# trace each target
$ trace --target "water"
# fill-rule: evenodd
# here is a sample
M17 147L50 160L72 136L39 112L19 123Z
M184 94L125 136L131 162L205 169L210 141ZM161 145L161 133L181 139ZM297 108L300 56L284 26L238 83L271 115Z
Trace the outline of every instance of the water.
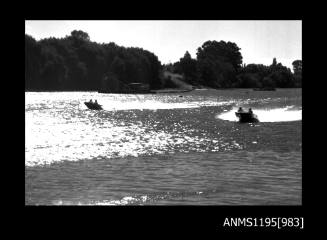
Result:
M300 205L302 197L302 95L300 89L279 89L272 92L264 92L248 90L200 90L179 94L136 95L116 94L101 94L94 92L29 92L25 94L25 203L29 205L126 205L187 205ZM258 115L260 122L253 124L239 124L234 113L238 107L251 108ZM93 98L103 105L104 111L94 111L87 109L83 102Z

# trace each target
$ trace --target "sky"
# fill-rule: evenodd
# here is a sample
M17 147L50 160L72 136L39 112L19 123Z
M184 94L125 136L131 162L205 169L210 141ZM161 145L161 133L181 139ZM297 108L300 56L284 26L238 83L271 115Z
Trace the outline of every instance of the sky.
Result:
M210 40L235 42L241 50L240 50L243 57L243 63L249 64L252 63L268 65L272 63L274 57L285 66L292 68L292 62L295 60L302 60L302 21L298 20L294 21L287 20L283 21L219 21L221 20L209 21L200 20L194 21L187 20L167 21L146 21L142 20L124 21L115 21L111 20L105 21L41 21L27 20L25 23L25 33L31 35L37 40L50 37L62 38L70 34L74 30L82 30L89 34L91 41L103 43L115 42L118 46L133 47L139 47L150 51L157 55L159 59L162 63L173 63L179 60L188 51L194 59L196 56L197 47L201 47L204 42Z

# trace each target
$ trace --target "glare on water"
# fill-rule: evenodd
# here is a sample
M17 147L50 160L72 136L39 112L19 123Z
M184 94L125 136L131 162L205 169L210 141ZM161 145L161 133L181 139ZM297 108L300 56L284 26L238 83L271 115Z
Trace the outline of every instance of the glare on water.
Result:
M265 93L241 91L209 91L205 90L181 94L134 95L130 94L101 94L94 92L31 92L25 93L25 192L27 204L102 205L151 204L281 204L299 204L301 200L301 127L302 112L301 96L297 91L289 90ZM251 107L260 120L259 124L239 124L234 113L240 105L245 109ZM87 109L83 102L96 99L104 107L100 112Z
M104 108L104 112L92 112L82 103L97 96L93 93L88 94L84 93L27 93L26 102L25 127L26 135L26 165L30 166L68 160L73 161L96 158L111 157L137 156L143 154L163 153L171 151L174 144L193 143L194 146L188 149L195 149L199 144L213 141L217 142L220 140L212 140L204 136L189 137L184 127L173 123L176 129L180 127L182 131L173 133L155 128L161 120L152 121L150 125L133 119L116 119L113 115L116 111L139 110L151 110L156 111L162 109L191 109L203 106L219 106L230 104L236 101L218 101L214 98L205 100L185 98L181 101L177 96L163 96L159 97L150 95L102 95L97 97Z
M300 109L293 109L292 110L293 106L288 106L283 108L263 109L253 109L254 113L259 117L260 122L278 122L291 121L295 121L302 120L302 110ZM235 114L235 113L239 109L235 108L234 108L230 111L228 111L221 114L219 114L215 117L225 120L232 121L238 121L238 119Z

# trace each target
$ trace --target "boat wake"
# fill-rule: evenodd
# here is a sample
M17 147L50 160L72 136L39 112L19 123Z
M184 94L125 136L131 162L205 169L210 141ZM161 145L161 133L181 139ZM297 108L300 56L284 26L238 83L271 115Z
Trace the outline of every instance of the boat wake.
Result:
M283 108L267 109L253 109L254 113L258 116L260 122L278 122L293 121L297 121L302 120L302 109L297 109L293 106L288 106ZM235 107L232 110L224 112L215 116L217 117L215 118L230 121L238 121L238 119L235 114L235 112L239 109Z

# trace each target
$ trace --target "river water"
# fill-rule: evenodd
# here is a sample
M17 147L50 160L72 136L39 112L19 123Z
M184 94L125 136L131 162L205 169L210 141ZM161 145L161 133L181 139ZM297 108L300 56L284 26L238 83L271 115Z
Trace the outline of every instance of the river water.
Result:
M30 205L301 205L302 201L302 94L301 89L279 89L275 91L255 91L245 89L241 90L196 90L187 93L134 95L130 94L100 94L96 92L25 92L25 204ZM238 123L234 112L238 107L251 108L259 118L259 123ZM105 109L101 111L88 110L83 102L96 99Z

